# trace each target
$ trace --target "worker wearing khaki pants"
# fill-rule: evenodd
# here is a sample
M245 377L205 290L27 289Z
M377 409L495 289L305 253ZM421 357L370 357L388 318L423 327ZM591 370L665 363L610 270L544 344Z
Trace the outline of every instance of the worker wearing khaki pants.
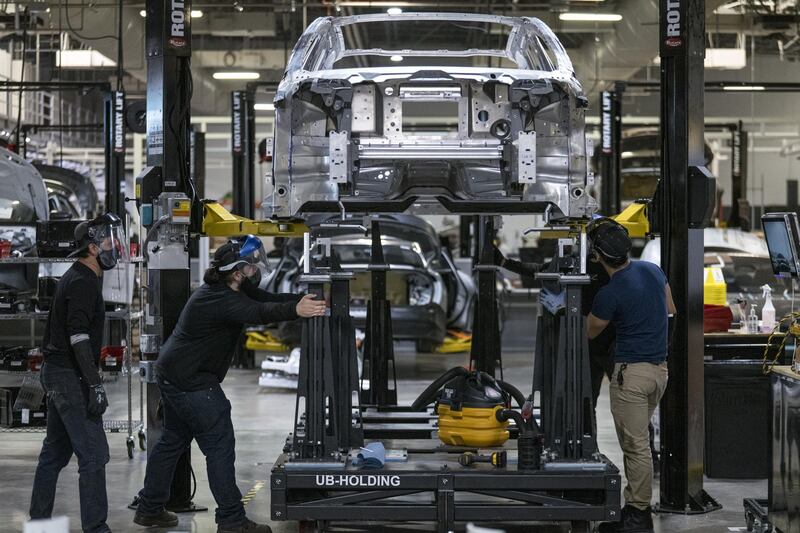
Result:
M616 363L610 384L610 394L611 410L614 420L619 442L624 455L624 468L628 483L624 491L625 505L630 505L643 511L649 508L652 495L653 468L648 426L655 409L664 393L668 379L667 362L655 364L648 362L638 363Z
M628 483L624 491L625 502L619 522L607 522L600 525L599 533L652 533L653 527L651 507L653 468L648 429L650 419L667 386L668 315L676 312L666 277L659 267L650 263L629 260L631 241L624 227L609 219L601 219L590 224L587 230L594 260L600 263L609 275L610 281L598 291L587 319L588 339L596 339L610 324L616 329L616 343L614 349L614 371L611 378L610 394L611 408L620 445L624 455L624 467Z

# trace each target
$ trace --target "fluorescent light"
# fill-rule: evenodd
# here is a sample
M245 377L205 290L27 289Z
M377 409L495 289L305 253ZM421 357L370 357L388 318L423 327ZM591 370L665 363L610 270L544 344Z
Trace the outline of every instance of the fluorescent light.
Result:
M191 10L190 15L191 13L191 18L199 18L203 17L204 13L202 10ZM147 14L146 10L142 9L139 13L141 17L146 18Z
M767 89L763 86L755 85L733 85L729 86L723 86L723 90L728 91L763 91Z
M401 8L399 7L391 7L387 9L387 14L392 15L398 15L402 13L403 12Z
M254 109L258 111L273 111L275 108L274 104L270 103L258 103L254 104Z
M394 62L400 62L404 60L403 56L399 55L392 55L391 57L390 55L390 60Z
M596 22L617 22L622 20L622 15L610 13L585 13L568 12L559 14L559 19L562 21L573 21Z
M222 71L213 73L213 78L219 80L252 80L259 79L261 75L257 72L239 71Z
M56 65L63 68L95 68L112 67L116 66L116 62L107 57L96 50L63 50L56 54Z

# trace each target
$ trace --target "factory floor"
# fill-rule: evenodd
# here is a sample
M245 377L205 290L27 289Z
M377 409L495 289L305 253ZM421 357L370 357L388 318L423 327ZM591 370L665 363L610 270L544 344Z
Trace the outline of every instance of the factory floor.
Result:
M257 384L258 370L230 370L223 387L231 400L237 444L237 478L243 494L253 490L255 494L246 506L249 517L262 523L269 520L268 472L291 428L295 400L292 392L259 390ZM26 518L33 475L42 437L42 433L0 433L0 525L0 531L21 531ZM704 532L743 531L742 497L767 497L766 481L726 482L707 480L705 489L724 506L721 511L699 516L656 516L656 532ZM132 461L126 455L125 434L110 433L108 437L112 458L107 467L107 481L110 513L108 523L114 532L146 531L132 523L133 512L126 507L142 485L145 469L145 453L137 450ZM397 350L400 403L409 404L422 389L443 371L466 360L464 355L417 355L410 351ZM197 480L196 503L210 507L212 511L181 516L179 526L170 531L214 532L214 502L208 486L203 457L195 447L192 457ZM67 514L70 518L71 530L79 531L77 465L74 459L61 475L55 509L55 515ZM613 428L606 388L603 392L598 412L599 443L601 449L617 466L623 463ZM518 349L504 351L505 378L524 390L530 390L531 372L530 354ZM127 418L126 381L108 384L112 403L106 419L123 419ZM296 522L272 523L273 531L296 531ZM554 525L528 526L524 531L559 531ZM138 418L138 400L134 400L134 418Z

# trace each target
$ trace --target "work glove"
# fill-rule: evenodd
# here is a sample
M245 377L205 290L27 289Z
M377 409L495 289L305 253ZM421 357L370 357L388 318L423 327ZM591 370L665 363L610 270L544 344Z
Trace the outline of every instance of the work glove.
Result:
M105 411L108 405L106 394L102 384L98 369L95 363L96 359L93 355L91 344L87 335L76 335L71 338L72 342L72 347L76 362L83 379L89 389L89 400L87 406L88 412L94 415L102 415Z
M108 404L106 393L102 385L96 385L89 387L89 398L87 407L87 411L91 414L97 416L101 416L106 411Z

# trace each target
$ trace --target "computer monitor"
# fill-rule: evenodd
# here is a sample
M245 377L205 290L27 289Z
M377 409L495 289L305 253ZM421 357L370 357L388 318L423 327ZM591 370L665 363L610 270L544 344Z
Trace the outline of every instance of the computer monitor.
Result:
M798 277L800 266L798 251L800 251L800 227L796 213L769 213L762 216L762 222L773 270L776 275Z

